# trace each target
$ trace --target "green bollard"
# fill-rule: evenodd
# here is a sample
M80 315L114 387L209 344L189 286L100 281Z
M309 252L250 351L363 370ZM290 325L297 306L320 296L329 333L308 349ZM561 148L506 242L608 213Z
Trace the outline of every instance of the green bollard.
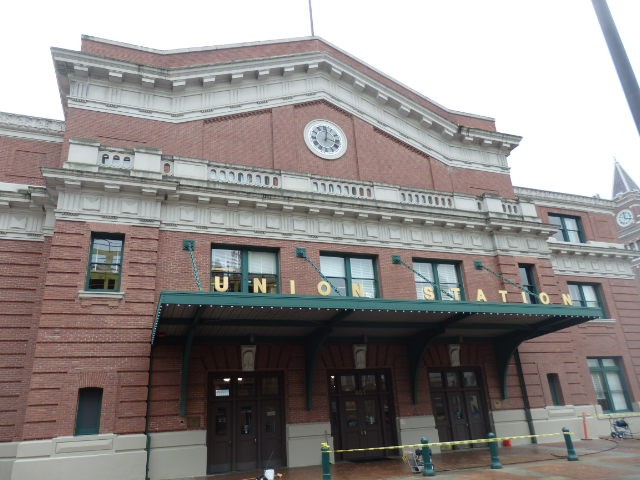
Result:
M322 480L331 480L332 478L331 474L330 459L330 448L328 443L323 443L321 448L322 466L322 474L323 472Z
M567 427L563 427L562 430L564 437L567 449L567 461L578 461L579 459L574 448L573 441L572 441L570 432Z
M504 467L501 463L499 458L497 441L489 441L489 447L491 458L491 469L501 469ZM496 435L492 432L488 432L488 439L495 439Z
M431 477L436 475L433 463L432 464L431 450L428 444L428 440L425 436L420 439L422 446L423 471L423 477Z

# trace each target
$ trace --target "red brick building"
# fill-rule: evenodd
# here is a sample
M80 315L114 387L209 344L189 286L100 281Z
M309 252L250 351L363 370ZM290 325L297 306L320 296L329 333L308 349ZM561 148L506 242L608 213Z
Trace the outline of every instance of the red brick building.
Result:
M558 432L562 426L578 429L584 411L595 433L608 433L608 422L594 415L638 409L640 361L637 293L630 263L636 254L618 241L614 201L512 187L506 158L521 138L497 131L493 119L446 109L319 38L163 51L83 36L81 51L51 49L66 121L0 114L0 373L0 477L14 480L56 475L71 478L176 478L228 471L317 464L322 441L343 449L415 443L423 436L443 441L485 437L489 430L504 435ZM378 451L338 456L345 459L382 454Z

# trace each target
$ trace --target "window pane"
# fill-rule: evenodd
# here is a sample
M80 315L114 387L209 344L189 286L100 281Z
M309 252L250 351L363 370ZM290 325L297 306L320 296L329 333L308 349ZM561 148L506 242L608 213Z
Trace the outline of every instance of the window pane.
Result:
M237 380L237 392L236 392L238 396L254 396L256 388L255 382L255 378L251 377L247 378L239 377Z
M376 376L374 375L362 375L361 378L361 387L363 391L376 391L377 387L376 386Z
M354 279L354 282L362 285L364 293L364 297L369 298L375 298L375 282L372 280L364 280Z
M277 395L279 392L279 384L278 377L262 377L262 395Z
M98 434L100 427L100 420L103 389L99 388L83 388L78 391L77 415L76 422L76 435L83 435Z
M582 285L582 291L584 298L585 306L590 307L597 307L599 306L598 302L598 298L596 294L596 289L591 285Z
M628 410L626 399L623 392L611 392L611 399L613 406L613 410L618 411L624 410Z
M582 299L580 291L578 285L572 284L568 284L568 287L569 291L572 301L572 305L575 306L582 306ZM596 364L597 366L597 362L596 360Z
M338 257L320 256L320 262L321 270L324 275L328 277L346 277L346 274L344 260L342 257Z
M248 268L250 274L268 274L275 275L277 272L277 267L276 254L273 252L260 252L248 251Z
M478 385L477 383L477 379L475 373L476 372L467 371L463 372L463 386L466 387L474 387Z
M373 279L374 275L373 260L364 258L351 258L350 261L351 274L352 278L357 279L365 278L368 279Z
M610 390L614 391L618 390L622 390L622 386L618 373L613 372L609 372L605 374L607 379L608 385Z
M337 288L340 293L341 296L346 296L347 294L346 285L346 281L344 278L328 277L327 278L333 286ZM332 289L330 291L330 296L337 296L336 292Z
M101 235L92 237L89 270L89 275L87 288L99 290L120 290L121 268L122 259L123 239L114 237L106 237Z
M565 217L564 220L565 228L569 231L578 231L578 224L575 218Z
M440 372L430 372L429 375L429 382L432 388L441 387L443 386L442 380L442 376Z
M241 254L240 250L220 249L212 249L212 269L218 272L241 272Z
M605 392L603 379L601 373L592 372L591 374L592 380L596 394L596 398L599 400L605 398Z
M568 241L571 242L581 242L580 236L578 231L571 230L567 230L566 232L568 237Z
M414 270L419 273L424 277L425 277L432 282L434 281L433 272L431 263L421 262L415 262L414 265ZM424 279L414 273L415 282L424 282Z
M455 266L451 264L439 264L437 267L438 276L440 284L450 284L454 286L458 284L458 278Z
M603 367L615 367L617 366L615 360L611 358L604 358L600 360Z
M597 368L598 366L598 361L597 359L589 358L591 359L587 359L588 365L591 368Z
M341 375L340 378L341 391L344 392L350 392L355 391L355 376L353 375Z

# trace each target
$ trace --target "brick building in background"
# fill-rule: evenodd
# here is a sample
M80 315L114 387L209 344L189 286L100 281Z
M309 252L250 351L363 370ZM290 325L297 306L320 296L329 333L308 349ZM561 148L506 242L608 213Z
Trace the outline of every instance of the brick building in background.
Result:
M640 361L637 292L630 263L637 255L618 240L614 201L512 187L506 158L521 138L496 131L494 119L446 109L317 37L166 52L83 36L81 51L51 49L66 121L0 114L0 442L0 477L14 480L52 476L105 479L173 478L269 467L319 464L322 441L343 449L414 443L422 436L443 441L485 437L489 430L501 435L558 432L562 426L579 429L582 414L638 410ZM378 451L341 455L337 460L396 454ZM609 433L607 420L589 419L595 433Z

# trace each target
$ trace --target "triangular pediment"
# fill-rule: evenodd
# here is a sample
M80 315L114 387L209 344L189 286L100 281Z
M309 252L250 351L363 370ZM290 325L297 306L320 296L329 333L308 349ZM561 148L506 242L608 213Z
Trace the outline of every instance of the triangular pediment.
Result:
M325 101L363 120L412 147L449 165L507 173L506 157L519 142L521 137L495 132L493 119L447 110L323 41L314 38L282 42L288 46L270 57L258 52L251 59L241 48L250 49L255 45L229 47L224 55L225 49L175 51L163 55L199 56L191 60L193 65L184 65L174 59L170 62L154 51L113 43L113 57L125 57L118 48L133 49L140 57L130 54L126 57L151 63L143 65L119 58L108 58L108 49L100 55L93 52L52 49L63 100L67 107L78 108L176 123L206 119L316 101ZM166 68L167 61L179 66Z

